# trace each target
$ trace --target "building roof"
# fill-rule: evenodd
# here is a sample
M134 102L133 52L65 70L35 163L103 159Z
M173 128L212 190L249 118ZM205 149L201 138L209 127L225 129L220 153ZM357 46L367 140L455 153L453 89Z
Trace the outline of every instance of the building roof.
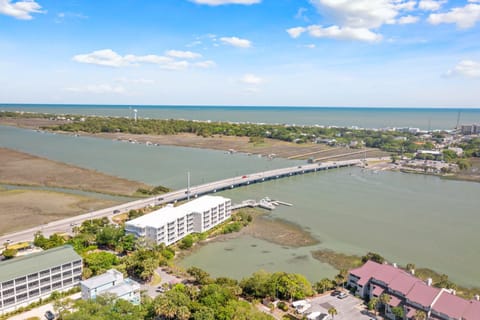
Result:
M471 300L470 299L469 304L463 315L463 319L466 320L480 320L480 301L475 300Z
M373 278L386 284L388 284L397 276L402 273L406 273L404 271L393 266L385 264L380 264L369 260L362 266L358 268L351 270L350 273L360 278L358 282L362 286L366 284L369 279Z
M203 209L208 209L212 207L217 206L226 202L230 200L230 199L220 196L216 196L206 195L186 203L178 207L189 213L203 211Z
M111 283L115 281L122 281L123 279L123 274L115 269L111 269L100 275L91 278L83 281L81 281L81 285L87 287L88 289L92 289L97 288L104 285L108 283Z
M408 300L415 302L422 306L427 307L431 306L435 299L441 291L441 289L429 286L422 282L417 282L414 286L406 296Z
M466 310L469 305L469 301L467 301L457 296L445 291L443 291L438 299L433 306L433 310L439 313L449 316L450 318L461 319L463 314Z
M107 293L111 294L115 294L117 297L121 297L134 291L136 291L140 289L140 285L136 282L130 279L124 279L126 280L114 286L102 291L101 294Z
M129 225L141 228L144 228L148 226L153 227L160 227L170 222L174 221L184 215L183 212L176 207L171 206L167 206L160 209L127 222L126 221L126 225Z
M197 212L202 212L230 200L230 199L219 196L210 196L206 195L176 207L168 206L127 222L126 225L136 226L134 227L144 228L148 226L156 228L160 227L170 222L172 222L190 213Z
M390 302L388 304L393 307L396 307L400 305L401 301L400 299L394 296L391 296Z
M389 283L389 288L395 291L402 293L403 295L407 295L407 294L413 287L416 283L421 282L423 282L421 280L402 270L398 270L402 272L398 272L396 277Z
M34 253L2 262L0 262L0 282L11 280L15 278L42 271L63 264L82 259L73 249L70 245L67 245L55 248L36 253Z
M372 293L373 295L378 297L384 292L384 288L380 287L381 286L376 286L373 291Z

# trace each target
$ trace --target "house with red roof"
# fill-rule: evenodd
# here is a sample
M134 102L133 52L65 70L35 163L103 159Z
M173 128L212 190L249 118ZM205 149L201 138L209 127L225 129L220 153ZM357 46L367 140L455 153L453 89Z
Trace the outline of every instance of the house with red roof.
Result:
M446 289L433 287L431 279L429 279L425 282L417 278L413 275L399 268L395 265L381 264L372 261L368 261L361 267L350 270L347 283L349 287L353 289L355 293L365 299L379 298L383 294L389 294L390 300L385 307L385 316L390 319L396 319L392 312L392 308L403 308L404 314L404 319L413 320L418 313L423 312L427 315L427 319L444 320L480 320L480 303L478 295L475 300L466 300L456 296L454 291Z

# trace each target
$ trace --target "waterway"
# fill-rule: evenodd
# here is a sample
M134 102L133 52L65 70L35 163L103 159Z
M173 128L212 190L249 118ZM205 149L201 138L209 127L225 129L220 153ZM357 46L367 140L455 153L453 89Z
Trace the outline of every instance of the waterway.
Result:
M100 105L32 105L20 104L16 105L0 104L0 110L71 114L133 117L133 110L136 109L140 118L181 119L212 121L225 121L306 125L316 125L350 127L371 128L404 127L413 127L425 130L430 129L453 129L459 120L459 124L480 123L480 109L466 108L400 108L320 107L254 107L214 106L140 106Z
M222 242L214 242L202 248L184 260L183 265L195 265L204 268L216 276L223 275L241 278L260 268L268 270L281 270L304 273L312 280L336 274L332 268L313 259L310 252L319 248L326 248L346 253L363 254L369 251L379 252L391 261L404 264L412 261L418 266L430 267L449 276L460 284L480 286L480 256L478 252L480 216L477 211L480 206L480 183L444 180L437 177L388 172L363 171L357 168L333 170L271 181L221 193L232 198L234 202L247 199L259 199L265 196L291 203L293 207L281 207L270 213L270 217L283 219L297 224L322 242L317 246L292 249L249 237L242 237ZM240 174L292 165L299 162L276 159L272 161L244 155L231 155L218 151L173 147L151 147L87 137L75 137L0 126L0 146L7 147L49 158L152 184L160 184L178 188L185 186L187 169L191 171L193 184L205 182Z

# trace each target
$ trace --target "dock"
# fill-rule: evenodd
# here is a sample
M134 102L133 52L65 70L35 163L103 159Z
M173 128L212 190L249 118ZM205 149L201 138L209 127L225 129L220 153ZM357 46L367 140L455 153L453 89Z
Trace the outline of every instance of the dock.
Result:
M232 210L236 210L247 207L253 208L257 207L268 210L273 210L277 207L281 205L288 206L293 206L292 204L277 200L271 200L270 198L266 197L259 201L253 200L246 200L232 206Z

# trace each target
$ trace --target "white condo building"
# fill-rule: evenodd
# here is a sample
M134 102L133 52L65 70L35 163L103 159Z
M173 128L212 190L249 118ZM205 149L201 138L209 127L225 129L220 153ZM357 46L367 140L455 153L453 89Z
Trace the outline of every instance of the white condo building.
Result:
M82 276L82 258L75 252L71 246L68 245L59 247L0 262L0 314L11 311L23 306L27 305L42 298L48 297L54 291L65 291L79 284Z
M144 237L153 241L158 244L162 243L169 245L174 243L191 233L202 233L227 220L231 214L231 200L220 196L204 196L177 207L169 205L161 209L133 220L126 222L125 229L127 233L133 234L137 237Z

